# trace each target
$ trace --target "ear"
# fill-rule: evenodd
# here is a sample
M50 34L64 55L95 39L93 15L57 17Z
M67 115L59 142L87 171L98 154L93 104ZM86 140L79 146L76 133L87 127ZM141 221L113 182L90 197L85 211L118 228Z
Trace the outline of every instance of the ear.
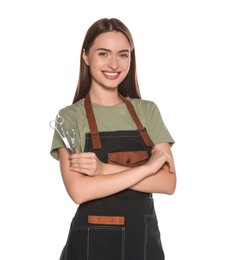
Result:
M87 56L85 49L83 49L82 57L85 63L85 64L89 66L88 58L88 54Z

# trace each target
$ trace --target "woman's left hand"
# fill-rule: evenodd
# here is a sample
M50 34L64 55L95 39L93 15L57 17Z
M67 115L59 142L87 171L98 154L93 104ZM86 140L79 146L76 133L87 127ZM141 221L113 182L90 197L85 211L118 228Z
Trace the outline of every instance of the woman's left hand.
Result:
M103 167L104 163L98 159L98 158L95 153L91 152L81 152L77 151L75 154L71 154L69 157L70 165L70 170L73 171L90 176L94 176L103 175Z

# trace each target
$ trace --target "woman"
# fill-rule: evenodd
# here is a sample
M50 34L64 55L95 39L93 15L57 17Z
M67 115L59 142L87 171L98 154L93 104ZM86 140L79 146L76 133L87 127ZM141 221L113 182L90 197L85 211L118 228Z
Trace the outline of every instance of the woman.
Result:
M73 155L69 153L57 132L55 131L51 151L52 156L60 161L61 172L64 184L69 195L74 202L79 205L71 224L68 240L60 257L65 260L81 259L98 260L163 260L164 256L153 200L152 193L174 194L176 183L175 167L170 147L174 142L163 122L159 111L155 103L140 99L136 70L135 51L132 37L127 27L120 21L116 19L99 19L88 29L82 46L79 79L73 104L60 110L59 115L64 118L64 123L71 124L74 129L76 141L76 151Z

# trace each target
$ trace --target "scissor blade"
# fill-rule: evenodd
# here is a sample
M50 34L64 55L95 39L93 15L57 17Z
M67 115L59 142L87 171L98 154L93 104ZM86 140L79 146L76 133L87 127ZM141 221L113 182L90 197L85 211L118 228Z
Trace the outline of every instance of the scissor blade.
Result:
M73 153L73 151L69 143L67 138L66 137L62 137L62 139L66 147L71 154Z

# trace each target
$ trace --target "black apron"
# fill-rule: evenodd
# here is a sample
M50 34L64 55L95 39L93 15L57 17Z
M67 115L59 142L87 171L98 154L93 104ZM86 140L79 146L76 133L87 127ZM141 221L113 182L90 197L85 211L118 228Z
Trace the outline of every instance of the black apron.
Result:
M156 216L152 194L135 191L127 189L112 195L80 204L72 221L67 242L61 254L60 260L164 260L164 255L160 237L160 233ZM90 133L86 134L85 152L94 152L100 160L104 162L117 163L134 167L145 163L151 155L153 144L145 129L141 124L133 107L130 101L121 97L137 126L137 130L132 131L120 131L98 132L96 123L89 95L85 99L85 107L90 129Z

